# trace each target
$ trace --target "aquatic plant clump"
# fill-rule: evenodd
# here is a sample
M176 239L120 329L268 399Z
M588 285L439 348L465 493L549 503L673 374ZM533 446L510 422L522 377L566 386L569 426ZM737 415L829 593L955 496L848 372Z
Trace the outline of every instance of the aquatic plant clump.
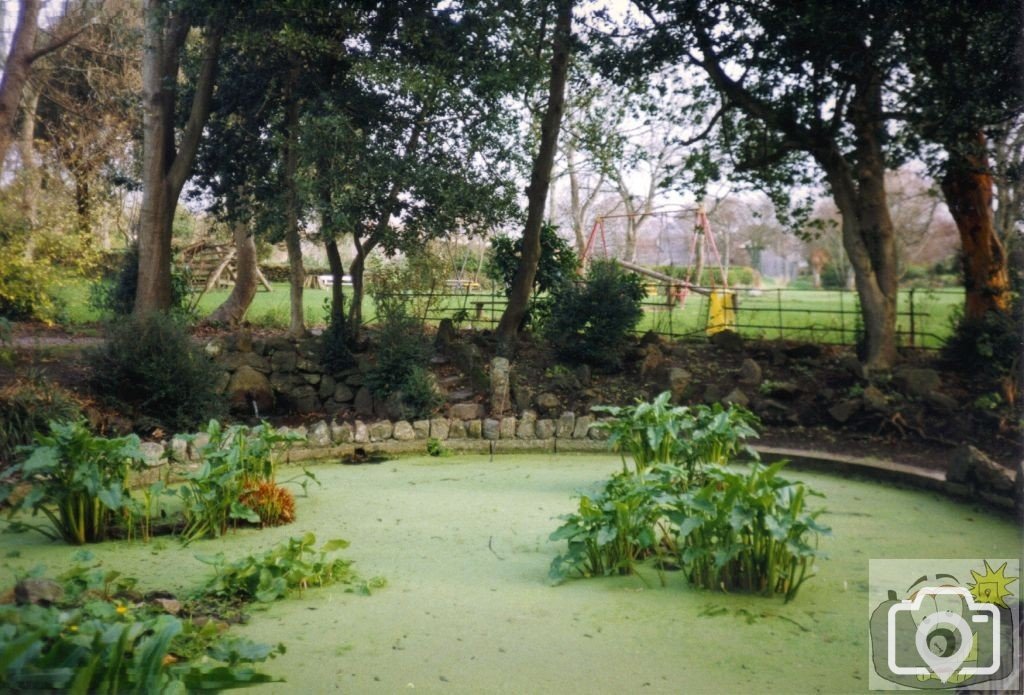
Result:
M185 476L185 484L177 490L184 504L185 528L182 535L186 542L223 535L232 523L243 522L267 525L288 524L287 518L294 519L294 499L287 491L272 492L277 486L275 480L277 458L284 447L299 439L297 435L280 433L265 423L255 427L236 425L225 428L216 420L211 420L207 428L209 442L201 449L202 461L199 467ZM262 485L267 484L263 492L246 495ZM254 502L264 507L264 514L246 501ZM315 480L310 473L304 471L303 475Z
M55 579L35 576L22 579L12 591L17 601L0 606L0 691L58 691L74 693L175 692L240 688L278 680L255 670L252 666L284 652L284 646L260 644L241 638L223 635L212 620L204 627L170 614L160 600L146 601L134 589L136 580L98 567L78 566Z
M259 518L261 526L277 526L291 523L296 519L294 495L288 490L271 481L259 481L248 484L242 493L239 500L241 504L255 512Z
M818 539L831 531L816 521L824 510L808 510L807 499L818 493L778 475L785 461L764 468L744 441L755 435L756 417L740 407L670 407L668 393L663 393L650 403L600 409L614 417L601 426L610 433L609 446L623 454L623 471L610 479L598 495L581 497L578 512L561 517L565 523L550 536L551 540L568 540L568 551L553 559L548 575L557 583L569 577L636 573L640 562L656 555L658 571L672 564L683 568L694 587L735 590L794 598L802 584L813 576L814 561L824 555L818 551ZM756 460L746 472L731 472L723 466L741 452L747 452ZM634 459L632 469L625 463L626 452Z
M328 558L329 554L348 547L348 542L342 539L327 540L318 551L314 547L316 540L314 533L307 533L300 537L294 537L262 554L247 556L229 563L221 552L211 557L196 556L199 560L214 567L215 573L203 590L203 594L224 599L238 598L245 601L271 602L312 587L321 587L339 583L354 587L361 593L368 594L372 589L384 586L385 580L379 577L364 581L351 569L352 562L340 557Z
M708 470L708 481L702 488L682 494L673 501L674 508L668 515L675 525L681 563L691 584L700 588L744 591L768 595L783 595L787 602L793 599L804 582L813 577L814 561L825 556L819 549L819 538L830 534L830 529L817 521L824 509L808 510L807 498L821 495L801 483L789 481L778 474L786 462L778 462L767 467L754 463L748 471L735 472L724 469Z
M41 513L48 519L51 529L22 521L11 523L15 529L30 528L52 538L60 538L68 543L78 545L104 540L116 520L129 518L137 506L131 497L128 485L129 471L143 467L143 460L138 438L134 435L113 439L94 436L82 421L65 423L51 421L48 434L36 435L37 445L25 461L12 467L11 474L29 486L27 493L16 499L12 485L0 486L0 499L13 502L9 512L30 511L33 516Z

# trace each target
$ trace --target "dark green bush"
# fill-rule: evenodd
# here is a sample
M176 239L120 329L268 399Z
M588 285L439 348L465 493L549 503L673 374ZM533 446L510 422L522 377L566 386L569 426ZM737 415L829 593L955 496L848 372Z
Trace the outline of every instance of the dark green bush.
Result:
M961 314L954 318L955 328L941 350L943 358L952 367L965 373L984 378L996 379L1011 375L1019 364L1021 343L1021 328L1024 317L1021 299L1015 298L1012 310L1006 313L991 311L979 319L968 319Z
M430 357L431 346L420 322L408 316L396 315L382 319L376 338L376 362L367 374L366 379L368 386L375 396L384 399L401 390L410 377L414 367L426 365Z
M541 253L534 281L535 294L547 291L576 277L579 261L570 243L559 236L555 225L547 223L542 227L540 237ZM492 246L484 269L486 275L504 288L506 295L510 292L513 279L518 268L522 253L522 238L515 239L505 236L497 236L492 241Z
M404 417L417 419L431 416L445 401L438 391L432 374L426 368L417 365L412 368L400 392L401 396L401 402L405 410Z
M402 417L426 417L432 414L443 401L426 366L432 354L432 346L421 322L399 311L382 319L376 345L376 362L366 375L366 383L375 396L381 400L394 399Z
M127 317L108 326L106 344L89 356L93 389L100 398L129 412L140 427L160 426L171 431L189 431L212 418L220 416L226 405L216 389L221 372L191 340L182 320L169 315L155 312L142 317Z
M643 316L641 304L645 292L642 281L634 274L625 272L613 261L595 261L591 265L584 283L564 282L553 289L544 304L542 332L560 359L567 361L581 361L598 366L617 367L628 342L628 338Z
M351 335L347 328L345 316L343 311L334 311L330 299L325 298L323 304L327 325L321 337L323 348L323 364L331 371L336 373L354 366L356 361L350 347Z
M103 314L110 316L126 316L133 311L138 282L139 249L137 244L133 244L126 248L121 257L121 261L111 273L91 286L89 304ZM178 310L187 310L188 300L191 292L190 279L186 271L174 267L172 271L171 301L173 307Z
M366 384L376 398L388 403L395 416L420 418L430 416L442 402L435 385L426 367L433 353L433 344L426 331L424 321L436 296L433 292L444 279L437 258L426 252L412 254L403 264L376 265L373 272L374 281L369 289L377 310L379 326L375 342L376 361L366 375Z
M18 448L32 443L36 433L45 431L50 421L73 421L80 417L80 409L72 394L42 378L27 378L18 380L0 390L0 471L20 458Z
M847 268L839 264L832 262L828 262L824 267L821 274L821 284L823 289L848 289L848 272Z

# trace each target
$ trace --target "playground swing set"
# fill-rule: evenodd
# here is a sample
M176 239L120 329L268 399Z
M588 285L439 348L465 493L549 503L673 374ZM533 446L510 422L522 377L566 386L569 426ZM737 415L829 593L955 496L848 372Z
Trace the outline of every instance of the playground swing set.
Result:
M729 288L727 271L720 255L712 228L703 204L693 208L685 208L657 210L643 215L650 217L682 219L691 212L695 217L694 232L690 240L687 270L683 280L626 260L614 259L621 267L636 274L653 279L665 285L667 306L684 308L688 297L691 292L708 297L708 308L704 331L710 335L726 330L735 330L737 309L736 292ZM625 219L637 217L637 214L602 215L596 219L588 236L581 261L584 266L593 255L596 241L599 236L604 259L611 259L609 252L605 230L605 221L609 219ZM713 279L709 286L701 286L700 281L705 269L705 257L710 256L717 264L719 284Z

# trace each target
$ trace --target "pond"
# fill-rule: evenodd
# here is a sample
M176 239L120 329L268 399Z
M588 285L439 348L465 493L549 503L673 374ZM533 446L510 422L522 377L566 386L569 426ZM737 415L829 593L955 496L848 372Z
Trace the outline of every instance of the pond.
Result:
M663 588L652 568L637 576L574 581L552 588L547 579L548 565L565 545L547 540L562 514L575 510L575 497L620 468L619 458L602 455L509 455L500 457L406 458L370 466L319 466L312 469L324 485L298 500L298 521L290 526L264 530L242 530L184 548L173 538L142 543L112 542L88 547L105 566L139 577L141 588L188 592L211 571L193 556L222 551L231 559L267 548L291 536L312 530L320 541L341 537L352 542L345 554L363 577L385 576L389 585L368 597L344 592L343 586L308 590L302 596L253 611L250 623L232 629L258 641L285 643L289 651L263 667L288 682L260 688L261 692L545 692L862 692L868 690L868 560L886 558L1018 557L1021 533L1011 520L929 493L803 471L786 473L826 494L824 520L834 531L822 544L830 556L793 602L689 589L680 572L670 572ZM40 562L55 572L72 565L76 549L29 534L0 536L4 584Z

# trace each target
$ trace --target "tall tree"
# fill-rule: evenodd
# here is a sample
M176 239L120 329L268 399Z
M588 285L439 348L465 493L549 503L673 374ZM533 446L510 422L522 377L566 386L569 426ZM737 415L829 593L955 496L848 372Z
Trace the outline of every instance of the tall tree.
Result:
M290 264L289 333L298 336L305 333L303 298L304 273L301 246L301 226L308 217L300 164L303 122L311 102L334 81L343 80L347 74L345 42L357 33L347 5L333 6L308 0L284 5L266 0L250 3L246 17L225 37L220 59L225 73L231 77L222 81L212 99L210 115L197 159L196 179L212 212L231 226L238 260L247 262L247 271L238 273L232 293L210 318L234 323L242 319L255 293L256 275L254 248L257 229L270 241L285 240ZM197 81L201 64L192 66L192 81Z
M901 38L885 4L870 0L848 3L811 2L785 6L698 0L688 1L653 0L641 3L653 28L640 49L640 54L658 65L681 61L700 69L723 97L729 110L718 130L718 144L737 159L737 169L768 183L792 183L806 173L806 158L817 164L841 213L843 244L854 270L865 331L864 362L869 369L888 369L896 359L896 303L898 286L893 225L888 213L884 181L888 159L884 89L895 66L895 49Z
M171 307L171 247L173 218L181 191L190 174L210 107L224 27L223 19L210 15L198 16L165 0L143 0L144 40L142 61L143 107L143 154L142 171L143 193L138 233L139 249L138 285L134 309L136 315L165 310ZM204 19L200 64L187 120L179 136L175 126L179 103L179 72L183 51L191 29Z
M523 235L522 256L511 287L506 308L496 330L500 350L510 353L527 308L540 256L540 237L545 206L563 113L572 35L572 0L554 0L555 14L547 105L541 122L541 135L527 190L528 209Z
M246 22L247 29L229 41L224 57L233 78L219 88L201 169L203 185L222 201L236 195L239 185L253 193L238 213L256 215L257 227L272 232L270 239L290 238L290 264L302 261L297 239L301 221L306 235L323 243L335 275L333 316L344 310L341 277L345 272L338 242L351 235L357 254L348 270L354 285L347 316L353 329L360 325L364 268L369 254L378 248L389 254L423 245L423 240L456 232L481 232L508 217L512 208L515 159L508 133L514 131L514 117L504 101L515 83L507 76L509 52L501 35L504 17L515 9L503 0L481 0L443 9L426 0L386 5L352 3L335 6L308 0L299 12L272 2L259 3ZM301 321L301 280L292 279L293 332L297 315Z
M560 151L564 164L564 176L568 178L569 190L569 225L573 232L578 256L582 258L585 252L587 230L593 223L593 210L602 196L613 189L607 185L609 180L609 163L617 161L622 157L626 92L604 81L594 81L595 69L578 56L571 64L562 130Z
M100 223L99 214L107 202L119 204L114 195L134 174L135 137L138 133L141 116L139 106L140 75L138 62L140 19L136 6L128 0L104 0L98 3L79 0L67 5L66 13L53 23L52 30L60 34L71 33L91 16L94 21L90 30L60 52L39 61L32 71L31 94L27 91L22 108L22 137L19 143L22 170L30 170L35 162L46 169L48 186L51 190L64 181L68 182L76 219L74 229L105 249L110 249L110 225ZM37 196L39 186L26 186L26 195Z
M905 90L912 146L919 144L918 136L941 146L943 153L939 155L941 187L962 239L966 320L978 320L990 311L1004 312L1009 308L1011 296L1006 254L996 229L993 202L993 170L990 160L989 131L999 132L1024 113L1024 81L1020 69L1021 52L1024 48L1024 13L1010 3L988 2L974 3L927 0L923 2L901 4L901 15L906 26L907 64L915 79Z
M0 163L4 160L14 137L14 127L18 110L29 75L31 66L39 59L65 46L88 28L89 22L63 32L42 46L37 46L40 12L43 4L42 0L18 0L18 14L6 59L3 65L3 75L0 81Z
M389 255L421 248L427 240L454 234L481 234L506 221L513 214L514 180L518 165L515 114L507 107L519 70L507 28L517 9L515 3L483 0L441 10L430 3L406 3L401 20L387 26L377 22L367 34L368 55L355 62L350 81L338 83L322 97L307 125L306 167L316 182L313 187L321 237L327 244L349 234L356 251L349 269L353 288L348 310L349 329L357 331L361 322L364 271L369 254L378 249Z
M624 163L610 163L611 176L625 212L625 234L623 256L625 261L636 263L639 232L642 226L651 219L654 213L657 196L664 190L666 182L671 181L671 171L677 157L677 148L663 137L648 129L645 146L638 150L634 156L634 163L642 167L640 171L646 180L641 193L635 192L636 187L632 184Z

